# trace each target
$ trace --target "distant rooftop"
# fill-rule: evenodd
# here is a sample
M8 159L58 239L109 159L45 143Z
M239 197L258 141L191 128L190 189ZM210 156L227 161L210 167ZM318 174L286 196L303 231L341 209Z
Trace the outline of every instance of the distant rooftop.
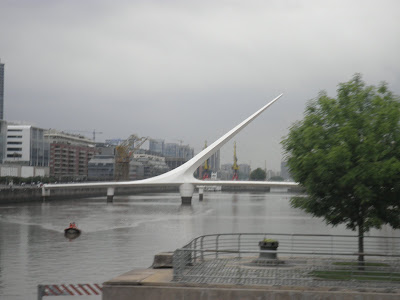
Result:
M45 136L46 137L55 141L59 140L60 141L69 141L73 143L79 143L93 145L96 143L91 139L79 134L73 134L53 129L49 129L51 130L46 131Z

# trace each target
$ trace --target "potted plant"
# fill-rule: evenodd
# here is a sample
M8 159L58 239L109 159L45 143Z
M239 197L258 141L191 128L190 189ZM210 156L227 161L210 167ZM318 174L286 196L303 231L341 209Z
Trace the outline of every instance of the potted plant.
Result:
M265 238L265 239L259 242L259 246L261 251L265 250L276 251L279 245L279 243L278 241L273 239L269 239ZM274 253L268 252L260 252L260 254L259 258L266 259L277 259L277 254L275 251Z

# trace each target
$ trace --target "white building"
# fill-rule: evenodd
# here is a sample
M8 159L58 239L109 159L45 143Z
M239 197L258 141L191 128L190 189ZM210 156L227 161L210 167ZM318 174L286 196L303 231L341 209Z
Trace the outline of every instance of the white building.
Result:
M46 130L29 125L7 125L7 131L6 150L4 163L15 163L23 165L36 166L49 166L49 142L43 137Z

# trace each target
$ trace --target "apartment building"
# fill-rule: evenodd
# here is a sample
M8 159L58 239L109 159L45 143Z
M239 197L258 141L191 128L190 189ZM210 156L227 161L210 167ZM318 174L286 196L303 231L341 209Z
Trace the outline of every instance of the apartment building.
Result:
M96 154L95 142L92 140L80 135L71 134L54 130L50 130L46 132L45 136L49 142L50 146L50 175L61 181L68 180L72 180L77 181L82 180L86 180L88 176L88 162Z

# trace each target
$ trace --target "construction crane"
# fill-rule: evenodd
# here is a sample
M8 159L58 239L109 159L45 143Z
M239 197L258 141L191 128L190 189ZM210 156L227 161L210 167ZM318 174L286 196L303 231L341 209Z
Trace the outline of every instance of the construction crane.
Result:
M103 134L103 132L99 132L94 129L93 132L93 141L96 141L95 137L96 139L96 134Z
M143 144L149 137L142 137L140 138L136 135L132 134L124 141L120 145L116 146L115 159L115 165L114 178L116 181L120 181L129 180L129 164L132 159L133 155Z
M236 140L234 143L234 151L233 162L234 162L232 167L233 171L233 175L232 180L238 180L239 178L238 173L239 169L239 165L237 164L236 147Z
M208 159L207 159L204 164L203 169L202 175L202 179L209 179L210 177L210 167L208 161ZM206 149L207 147L207 141L205 141L205 145L203 149Z

